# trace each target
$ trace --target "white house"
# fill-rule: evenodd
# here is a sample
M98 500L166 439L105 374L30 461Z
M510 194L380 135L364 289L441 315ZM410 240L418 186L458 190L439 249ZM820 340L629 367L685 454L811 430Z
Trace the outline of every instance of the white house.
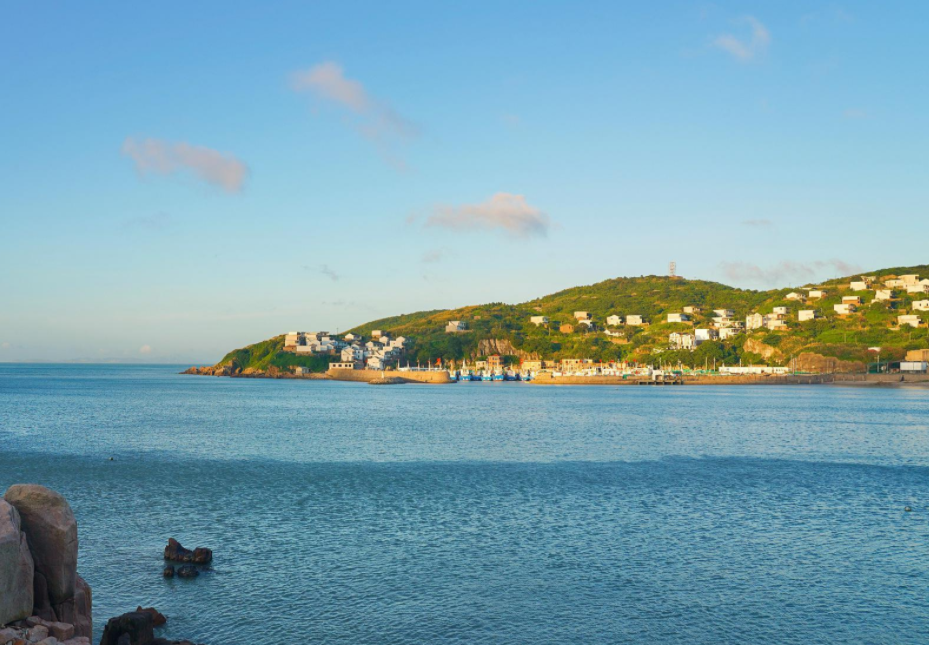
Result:
M359 337L352 333L348 333L343 336L344 340L348 342L352 342L359 338Z
M850 289L853 291L864 291L868 290L868 284L864 281L852 281L850 284Z
M578 323L587 326L588 328L593 327L595 323L592 319L582 319L578 321Z
M454 333L464 331L467 329L467 325L462 321L450 321L446 324L445 331L447 333Z
M530 322L537 326L541 325L545 325L549 323L549 318L546 316L530 316Z
M825 297L826 293L825 291L818 289L808 289L808 298L813 299L820 299Z
M373 330L371 333L372 338L377 338L381 336L383 332L381 331L383 330Z
M815 310L800 310L798 313L798 321L802 322L814 320L818 317L818 312Z
M803 295L797 292L791 292L786 295L784 299L794 301L801 301L804 299Z
M350 346L341 350L341 360L344 362L361 361L364 357L364 351L361 347L355 346Z
M640 326L644 324L643 317L640 315L627 315L626 320L626 324L632 326Z
M789 367L767 366L722 366L718 372L722 375L777 375L789 373Z
M875 293L874 301L889 301L893 299L894 295L894 291L890 289L877 289Z
M908 294L922 294L929 293L929 285L923 284L920 282L909 284L905 287Z
M915 311L929 311L929 299L925 300L921 300L912 302L912 309Z
M786 322L780 318L775 318L769 317L766 321L765 325L769 330L774 331L783 330L787 328Z
M719 317L726 318L730 318L735 315L735 311L730 309L714 309L713 312Z
M732 327L725 327L718 330L720 340L728 339L737 335L741 333L741 329L736 328Z
M695 346L695 340L693 335L674 332L669 335L669 345L677 349L688 349L692 350Z
M896 278L891 278L884 280L884 285L889 288L903 288L907 285L902 279Z
M785 306L778 306L773 308L773 312L774 314L786 316L789 312L789 308Z
M758 313L754 313L747 316L745 326L747 330L751 330L758 329L763 327L765 322L764 316Z
M703 342L718 339L719 335L717 330L710 328L699 328L701 329L696 329L694 334L696 343L698 345Z
M623 317L614 314L607 317L606 321L608 326L618 326L623 324Z
M575 311L574 314L575 319L579 321L588 320L592 319L590 313L585 311Z
M915 284L919 282L919 276L915 274L908 274L899 276L899 279L902 281L904 285Z
M855 312L856 308L854 304L848 303L844 303L840 304L834 304L834 310L837 314L842 315L848 315Z
M697 306L683 306L683 312L691 315L700 314L703 310Z
M689 321L690 319L688 315L683 313L669 313L667 316L667 323L680 323Z
M861 300L860 296L842 296L842 304L850 304L859 305L861 304Z
M915 328L920 326L922 322L920 316L913 314L909 314L907 315L899 315L897 318L899 327L900 326L908 325Z

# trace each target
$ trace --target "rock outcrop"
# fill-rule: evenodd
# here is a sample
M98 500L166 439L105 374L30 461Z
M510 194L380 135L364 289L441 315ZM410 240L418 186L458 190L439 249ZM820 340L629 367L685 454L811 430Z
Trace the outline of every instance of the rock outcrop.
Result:
M192 551L182 546L178 541L170 537L164 551L164 559L169 561L199 564L209 564L212 560L212 552L209 548L198 547Z
M153 637L153 614L144 610L123 614L108 621L99 645L195 645L190 641L172 641Z
M18 515L22 537L20 544L20 564L17 573L2 566L4 556L0 555L0 590L10 587L10 597L21 603L23 594L31 595L31 605L23 617L20 604L15 616L0 614L0 625L29 616L40 622L32 626L48 628L49 624L73 625L74 636L90 638L92 634L92 596L90 587L77 573L78 532L75 517L67 501L59 493L38 485L13 485L5 492L0 511L0 534L4 534L2 527L6 522L2 519L12 517L11 513L3 513L4 508L12 508ZM22 545L24 541L32 561L31 574L26 575L31 567L22 563ZM7 604L7 593L0 594L0 608ZM4 541L0 538L0 554L2 554Z
M26 534L22 531L20 516L16 508L0 498L0 626L32 615L34 595L33 590L34 562L29 549Z
M521 359L532 360L537 360L539 356L533 353L525 352L514 347L510 341L505 339L483 339L478 341L477 354L482 356L486 356L495 354L516 356Z
M854 361L845 361L834 357L824 356L820 354L808 352L805 352L798 355L795 362L797 370L819 373L853 373L864 372L866 368L865 363Z
M779 361L783 359L783 354L779 349L752 338L748 338L745 342L744 347L745 351L760 355L766 360L774 360Z

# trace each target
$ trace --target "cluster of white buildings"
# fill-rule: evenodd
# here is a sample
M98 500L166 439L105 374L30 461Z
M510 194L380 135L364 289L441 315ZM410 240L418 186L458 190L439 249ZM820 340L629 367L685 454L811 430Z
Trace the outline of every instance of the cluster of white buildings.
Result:
M331 337L328 332L290 332L285 335L284 350L300 354L322 354L339 355L342 362L330 364L334 368L355 369L363 365L371 369L384 369L388 363L396 360L404 350L408 340L401 336L393 339L379 330L373 330L372 339L366 342L361 337L351 333L345 334L341 339Z

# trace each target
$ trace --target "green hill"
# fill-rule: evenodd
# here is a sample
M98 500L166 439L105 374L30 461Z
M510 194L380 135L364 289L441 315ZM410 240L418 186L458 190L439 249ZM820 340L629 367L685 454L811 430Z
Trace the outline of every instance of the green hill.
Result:
M762 291L746 290L708 281L656 276L611 279L592 285L575 287L520 304L495 303L405 314L368 322L348 331L368 337L374 329L409 339L405 360L411 361L478 359L488 353L505 353L509 363L528 357L551 359L580 358L701 365L714 359L728 363L742 361L784 364L801 353L809 352L844 360L866 362L873 359L867 348L881 346L883 359L900 359L908 349L929 348L926 323L929 313L912 311L911 303L928 297L898 291L893 302L875 302L875 291L851 293L848 283L859 276L850 276L819 283L828 293L824 299L803 303L785 299L791 288ZM744 321L748 313L770 314L775 306L788 307L786 331L753 330L724 341L706 342L693 351L668 348L668 335L673 331L692 333L694 328L708 327L715 309L734 309L736 320ZM218 365L238 370L287 370L299 365L318 371L324 370L330 356L304 357L283 351L283 336L230 352ZM650 323L644 327L620 326L613 329L614 337L604 333L605 318L610 315L640 314ZM929 264L868 272L880 281L892 275L915 274L929 278ZM832 309L845 295L861 295L862 305L852 315L838 316ZM689 323L666 323L667 314L681 312L684 305L703 308ZM921 328L896 327L896 315L916 312L925 321ZM574 311L589 311L595 323L594 330L575 323ZM797 310L816 309L822 317L814 321L797 322ZM465 322L468 331L446 334L444 326L453 319ZM530 316L548 316L550 324L537 326L530 322ZM564 324L574 326L573 331L559 331Z

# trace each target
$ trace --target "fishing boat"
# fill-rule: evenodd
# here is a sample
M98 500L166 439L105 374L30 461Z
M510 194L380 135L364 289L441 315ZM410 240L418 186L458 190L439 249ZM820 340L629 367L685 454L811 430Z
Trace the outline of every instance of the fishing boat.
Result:
M504 379L504 373L502 369L495 369L492 375L492 380L495 381L503 381Z
M518 372L511 369L509 369L504 372L504 381L520 381L520 376Z
M486 370L482 370L481 375L481 380L484 381L490 381L494 380L493 374L490 372Z

